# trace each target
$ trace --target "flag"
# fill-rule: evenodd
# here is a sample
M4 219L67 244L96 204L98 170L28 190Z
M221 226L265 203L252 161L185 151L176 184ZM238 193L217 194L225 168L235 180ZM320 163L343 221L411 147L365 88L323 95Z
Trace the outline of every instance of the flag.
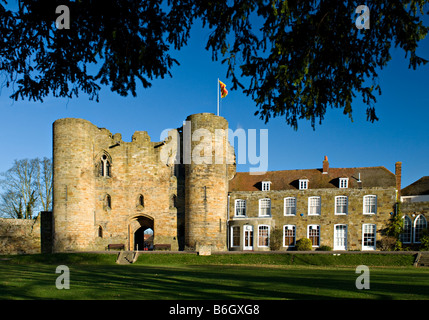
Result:
M228 92L227 88L226 90L226 86L223 82L219 81L219 82L221 89L221 98L223 98L227 96Z

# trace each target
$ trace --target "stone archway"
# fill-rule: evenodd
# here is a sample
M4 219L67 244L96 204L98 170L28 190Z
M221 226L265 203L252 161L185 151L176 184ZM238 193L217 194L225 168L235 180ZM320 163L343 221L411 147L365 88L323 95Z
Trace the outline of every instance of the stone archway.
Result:
M137 250L142 251L149 243L144 239L145 231L151 229L153 233L152 238L153 243L154 229L154 219L149 216L142 215L132 218L129 224L129 246L130 250Z

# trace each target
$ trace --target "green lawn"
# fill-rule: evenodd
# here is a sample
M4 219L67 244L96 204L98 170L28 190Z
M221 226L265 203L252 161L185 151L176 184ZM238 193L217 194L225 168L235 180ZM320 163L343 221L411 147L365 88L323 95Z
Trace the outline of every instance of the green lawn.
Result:
M136 264L130 265L115 265L116 255L74 254L58 254L54 255L12 256L9 261L0 256L0 299L337 299L429 299L429 268L413 268L411 256L398 256L362 255L344 255L336 257L331 255L251 255L225 255L204 257L185 254L152 254L140 256ZM360 275L355 273L356 264L351 263L366 264L370 267L370 290L358 290L355 286L356 278ZM61 264L67 265L70 269L70 290L58 290L55 285L56 278L60 275L55 273L56 267ZM383 259L390 266L381 268ZM329 266L315 265L324 263Z

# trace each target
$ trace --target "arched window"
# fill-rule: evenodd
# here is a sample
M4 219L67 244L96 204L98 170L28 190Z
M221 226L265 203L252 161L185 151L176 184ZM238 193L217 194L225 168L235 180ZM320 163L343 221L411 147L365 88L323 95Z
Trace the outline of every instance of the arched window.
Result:
M424 229L426 229L427 225L427 221L425 217L422 215L420 215L415 219L414 224L414 242L416 243L420 243L420 238Z
M403 231L401 235L400 234L400 239L402 243L411 243L412 239L412 224L411 219L407 216L405 216L401 219L403 219Z
M105 177L111 177L111 164L109 158L106 154L104 154L101 156L99 172L100 176Z
M174 193L171 197L170 202L171 200L170 205L170 207L173 208L177 208L177 197Z
M101 226L99 226L98 229L98 237L101 238L103 237L103 230Z
M140 194L138 198L138 206L140 206L144 207L144 196Z
M112 207L112 202L111 197L108 193L105 198L105 205L106 209L111 209Z

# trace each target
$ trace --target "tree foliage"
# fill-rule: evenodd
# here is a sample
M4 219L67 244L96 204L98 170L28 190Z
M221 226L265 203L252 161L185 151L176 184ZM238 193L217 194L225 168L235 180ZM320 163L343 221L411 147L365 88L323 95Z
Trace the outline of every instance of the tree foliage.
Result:
M308 119L314 127L317 120L321 123L328 108L340 108L347 116L352 117L352 103L359 95L366 106L367 120L372 121L378 120L375 110L376 94L382 94L377 74L391 59L390 51L393 46L403 49L409 62L409 68L415 68L428 61L416 54L418 42L426 36L429 27L423 24L423 17L427 12L428 0L367 0L366 4L370 11L370 29L357 29L355 22L359 14L354 11L361 3L357 1L312 0L308 1L252 0L239 0L235 1L157 0L138 1L134 0L60 0L18 0L19 8L13 9L6 5L6 0L0 0L0 69L6 86L13 86L12 99L25 99L41 101L48 95L59 97L73 97L82 92L97 100L101 84L122 95L135 94L139 82L145 88L151 87L151 80L171 75L171 68L179 62L170 55L170 48L179 49L186 45L194 20L199 19L212 31L205 46L216 60L220 57L229 66L227 75L232 81L232 89L240 88L255 101L258 110L254 113L267 122L272 117L283 116L288 125L297 128L299 119ZM70 9L70 29L56 29L55 22L58 16L55 11L58 5L67 5Z
M27 159L15 160L13 166L8 170L0 175L3 179L0 180L0 185L2 192L0 195L0 214L6 217L21 219L32 219L38 210L49 211L52 207L52 161L47 158L40 159L36 158L34 159Z
M401 208L401 203L397 202L395 205L395 213L391 217L388 222L385 228L381 232L384 237L381 239L380 244L382 246L381 250L395 250L397 251L402 250L402 243L400 237L404 230L404 222L402 213Z

